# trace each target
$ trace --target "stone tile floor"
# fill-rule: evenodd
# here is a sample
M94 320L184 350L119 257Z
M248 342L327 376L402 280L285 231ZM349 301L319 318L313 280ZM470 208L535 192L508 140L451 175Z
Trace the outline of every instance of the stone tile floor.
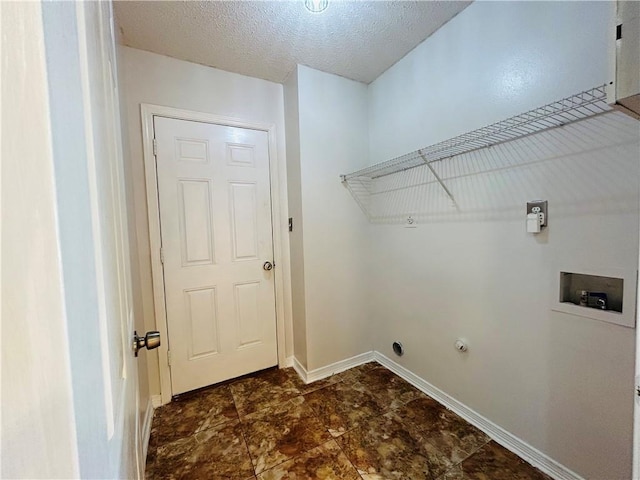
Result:
M292 369L272 369L187 395L157 410L154 415L145 478L152 480L188 479L291 480L309 479L372 480L376 479L441 480L548 480L547 476L492 441L483 433L379 364L371 362L309 385L304 384Z

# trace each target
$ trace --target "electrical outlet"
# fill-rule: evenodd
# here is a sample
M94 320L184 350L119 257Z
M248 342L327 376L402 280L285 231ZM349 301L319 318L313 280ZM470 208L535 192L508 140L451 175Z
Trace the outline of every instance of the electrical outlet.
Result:
M527 214L537 214L540 219L540 226L543 227L547 226L548 220L547 210L548 202L540 200L536 201L527 202Z
M416 228L416 222L414 218L410 215L405 219L405 228Z

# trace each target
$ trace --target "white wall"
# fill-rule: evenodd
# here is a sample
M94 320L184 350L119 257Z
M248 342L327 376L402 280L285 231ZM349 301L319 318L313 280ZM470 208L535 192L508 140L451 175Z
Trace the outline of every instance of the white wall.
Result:
M370 350L372 333L366 307L366 277L368 225L360 210L340 182L339 174L367 165L367 90L366 85L299 65L298 76L300 175L304 261L305 313L307 349L307 370L313 370Z
M611 81L608 24L613 22L615 4L610 2L490 2L479 1L472 4L372 83L369 88L370 130L370 163L376 163L421 148L573 94ZM388 134L389 126L393 126L393 135Z
M2 339L1 355L2 375L1 478L75 478L79 476L79 467L70 360L57 220L57 208L42 14L41 3L14 3L0 4L2 39L2 118L12 120L2 122Z
M638 256L639 125L617 113L467 156L462 161L436 164L459 202L461 213L446 208L446 201L426 207L425 217L415 230L391 225L372 226L371 309L376 332L374 347L516 436L588 479L630 478L635 329L552 311L555 284L560 268L596 270L636 268ZM369 148L371 165L609 81L608 35L613 3L571 3L475 2L369 86ZM537 237L525 232L524 215L526 200L549 199L549 228ZM461 356L452 346L458 336L469 340L469 352ZM397 338L407 347L405 357L394 358L390 345ZM634 299L628 299L625 308L633 308Z
M155 321L151 273L149 238L140 115L140 103L147 103L227 116L258 123L267 123L276 125L277 142L276 151L280 159L285 159L283 89L281 85L126 47L120 47L122 78L121 88L126 98L126 126L129 138L129 148L125 150L125 159L133 188L138 258L133 260L138 262L139 290L147 330L156 329ZM160 393L158 358L157 353L148 351L149 387L152 396ZM286 356L293 356L291 326L289 320L285 342L287 346ZM291 317L291 299L285 286L285 319ZM285 285L290 283L288 257L282 267ZM283 239L283 249L288 252L288 238L285 224L280 226ZM284 168L279 173L279 184L286 185L286 172Z

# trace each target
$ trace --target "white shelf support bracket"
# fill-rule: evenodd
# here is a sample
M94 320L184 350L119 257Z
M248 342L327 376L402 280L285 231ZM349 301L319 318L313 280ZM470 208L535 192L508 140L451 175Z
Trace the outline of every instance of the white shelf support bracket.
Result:
M450 199L453 205L457 211L461 211L452 193L430 163L427 159L422 151L420 151L419 154L437 181Z

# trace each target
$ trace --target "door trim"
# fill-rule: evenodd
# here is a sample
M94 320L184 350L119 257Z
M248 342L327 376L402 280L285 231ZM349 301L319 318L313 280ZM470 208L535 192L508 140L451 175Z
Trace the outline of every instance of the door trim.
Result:
M142 134L150 244L154 305L156 328L164 339L168 339L168 333L164 289L164 279L160 254L161 239L160 234L160 215L158 195L156 162L153 152L153 140L154 136L153 117L158 116L181 120L195 121L225 126L244 128L266 132L268 136L269 168L270 174L272 229L275 270L276 335L278 363L281 368L287 366L286 345L286 316L285 299L291 296L285 294L285 288L290 288L290 282L285 282L285 272L289 262L283 245L282 220L287 214L281 210L286 207L286 186L279 181L279 171L283 169L282 160L277 154L276 124L251 122L240 119L213 114L144 103L141 106ZM162 404L170 403L172 394L170 371L168 360L168 341L164 341L158 349L161 397Z

